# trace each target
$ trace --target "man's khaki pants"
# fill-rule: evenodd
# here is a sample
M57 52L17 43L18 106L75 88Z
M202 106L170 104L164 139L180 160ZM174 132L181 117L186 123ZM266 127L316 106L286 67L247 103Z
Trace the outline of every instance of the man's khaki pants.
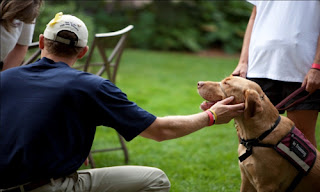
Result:
M78 171L78 172L67 177L54 180L50 183L34 190L31 192L48 192L53 191L58 192L62 191L79 192L150 192L168 192L170 188L170 184L169 180L166 175L163 171L157 168L140 166L115 166L117 167L102 168L83 170Z

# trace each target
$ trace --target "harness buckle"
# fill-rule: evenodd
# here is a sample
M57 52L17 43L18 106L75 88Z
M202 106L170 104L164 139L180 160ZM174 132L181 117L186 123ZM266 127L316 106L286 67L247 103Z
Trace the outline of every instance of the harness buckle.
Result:
M241 142L240 143L245 146L248 150L252 150L253 145L254 146L257 146L258 142L259 144L259 139L255 139L247 140L241 139Z

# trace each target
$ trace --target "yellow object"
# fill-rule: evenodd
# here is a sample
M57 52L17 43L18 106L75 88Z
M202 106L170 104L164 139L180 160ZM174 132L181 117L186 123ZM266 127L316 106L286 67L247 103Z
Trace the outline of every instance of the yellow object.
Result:
M209 109L210 112L214 115L215 119L214 119L216 123L217 119L217 116L215 112L213 110Z
M57 21L58 23L61 18L63 14L64 13L60 12L56 14L54 19L50 21L48 25L51 26L55 25L57 23Z

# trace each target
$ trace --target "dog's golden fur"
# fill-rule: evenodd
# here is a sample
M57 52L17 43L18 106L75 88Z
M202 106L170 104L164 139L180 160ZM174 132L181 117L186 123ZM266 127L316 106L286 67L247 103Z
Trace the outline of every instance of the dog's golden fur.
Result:
M264 93L258 84L243 78L230 76L219 82L212 82L208 81L199 83L198 88L198 92L205 100L214 102L225 98L228 96L235 96L233 103L238 103L245 102L244 114L235 118L236 127L238 135L244 139L253 139L259 137L262 133L271 128L279 115L278 111ZM281 156L273 148L259 147L254 147L252 155L242 162L238 161L241 173L241 192L255 192L274 191L282 192L286 190L296 176L298 172L288 161ZM320 158L319 151L317 151L317 158L315 163L309 174L303 178L294 191L297 192L320 192ZM261 143L270 144L276 144L289 132L293 125L292 121L286 117L282 116L281 120L279 124ZM246 149L243 145L239 144L238 151L239 156L245 153Z

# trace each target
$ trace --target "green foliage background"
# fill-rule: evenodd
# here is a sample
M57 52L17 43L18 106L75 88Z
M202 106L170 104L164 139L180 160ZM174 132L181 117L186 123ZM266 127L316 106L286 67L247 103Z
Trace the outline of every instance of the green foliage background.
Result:
M75 15L84 21L89 29L91 38L96 33L102 33L119 30L131 24L135 27L130 36L128 45L134 48L160 50L168 50L191 51L196 52L205 49L218 48L230 53L238 52L240 51L245 30L251 11L251 5L244 1L225 1L195 0L179 1L159 0L138 8L123 5L123 1L115 1L89 0L67 0L65 1L46 1L41 13L37 21L35 36L35 41L37 41L38 35L43 32L46 24L54 17L55 13L62 11L66 14L71 14Z

